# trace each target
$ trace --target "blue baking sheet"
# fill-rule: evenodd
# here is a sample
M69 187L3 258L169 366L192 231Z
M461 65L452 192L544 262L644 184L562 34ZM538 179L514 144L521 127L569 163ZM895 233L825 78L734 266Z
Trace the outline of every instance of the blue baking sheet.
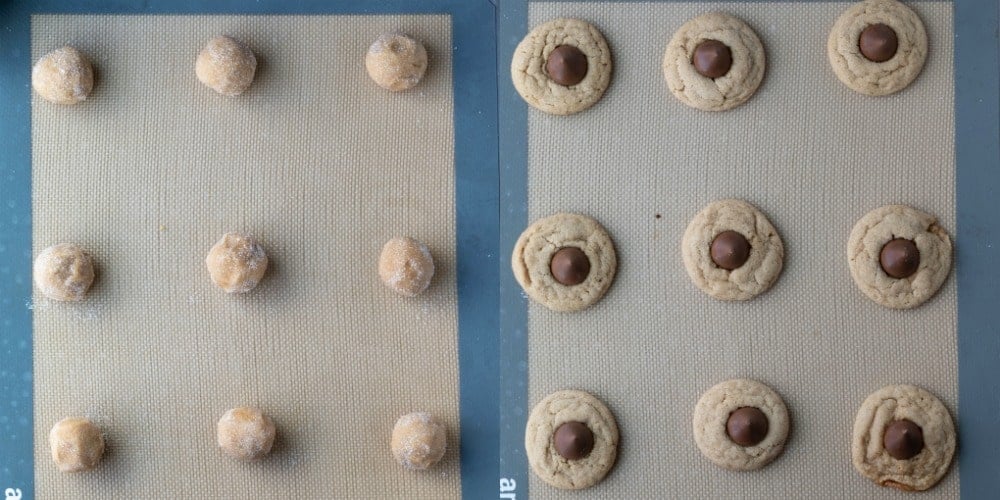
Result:
M956 190L957 207L956 272L958 285L959 437L960 490L963 498L1000 498L996 488L1000 462L1000 435L995 430L1000 408L1000 325L992 315L1000 301L1000 237L997 202L1000 190L1000 48L998 13L1000 5L996 0L960 0L954 2L954 31ZM528 31L527 18L529 0L509 0L499 3L498 46L499 76L501 251L508 251L528 223L527 148L527 106L514 89L506 69L516 47ZM506 263L502 263L500 307L501 343L501 427L500 480L516 498L528 497L528 467L522 439L528 411L528 341L526 300ZM583 0L544 0L570 3Z
M491 34L495 25L495 5L487 0L406 0L340 1L224 0L196 1L89 0L0 2L0 395L0 492L3 498L34 498L32 395L32 313L25 305L31 301L32 221L31 211L30 16L37 13L60 14L449 14L452 20L454 101L456 218L461 468L463 498L480 498L495 490L497 465L498 337L498 268L496 247L498 239L498 194L495 41Z

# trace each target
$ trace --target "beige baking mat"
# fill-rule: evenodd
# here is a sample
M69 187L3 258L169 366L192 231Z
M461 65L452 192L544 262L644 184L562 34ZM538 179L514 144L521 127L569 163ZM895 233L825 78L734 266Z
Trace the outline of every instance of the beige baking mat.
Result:
M78 242L92 250L100 266L100 279L85 303L69 307L34 298L36 480L39 498L76 499L121 498L454 498L459 496L458 398L450 18L446 16L260 16L45 16L32 18L32 58L69 43L93 59L98 77L93 95L80 107L60 107L32 100L34 252L54 242ZM232 229L257 234L272 259L261 287L246 296L227 296L211 284L204 266L205 254L221 234ZM382 31L401 30L425 41L431 62L425 81L408 93L390 94L369 81L362 62L367 47ZM195 80L194 59L207 39L222 32L245 40L258 56L258 75L247 95L224 99ZM426 473L404 472L391 458L388 442L396 417L416 409L432 412L449 426L449 450L443 463ZM274 418L280 433L273 456L260 463L242 464L224 457L214 443L216 421L227 408L245 404L259 405ZM434 282L426 295L406 300L380 284L375 266L382 243L396 234L409 234L428 243L438 264ZM90 474L58 474L46 451L48 428L61 417L80 414L93 418L107 431L109 447L104 463Z
M869 301L854 287L846 261L846 240L855 222L869 210L888 203L905 203L937 215L948 232L955 233L952 48L952 3L910 3L923 19L930 37L930 57L912 88L889 98L867 98L846 88L835 77L826 58L826 35L848 3L754 3L743 4L641 3L531 3L530 27L556 17L579 17L595 23L607 37L616 62L611 87L602 101L589 111L568 118L529 112L529 195L531 220L560 211L581 211L602 221L616 241L620 261L619 274L604 301L579 314L557 314L533 304L529 313L530 398L532 405L554 389L579 388L595 392L616 414L623 435L618 463L605 482L586 492L560 493L532 476L532 498L907 498L905 494L876 486L852 469L849 444L857 408L869 392L889 383L914 383L935 392L954 414L957 405L956 282L950 277L937 297L917 310L892 312ZM688 221L707 203L725 197L743 198L761 207L780 232L787 250L784 273L771 291L747 303L725 303L708 298L689 281L681 261L680 242ZM667 92L660 65L667 41L684 21L715 9L743 18L757 31L767 50L767 73L759 93L745 105L730 112L714 114L689 109ZM696 400L713 384L734 377L755 377L783 395L794 423L785 455L763 470L741 474L718 469L700 454L692 438L691 419ZM957 498L959 477L956 467L935 489L920 498Z

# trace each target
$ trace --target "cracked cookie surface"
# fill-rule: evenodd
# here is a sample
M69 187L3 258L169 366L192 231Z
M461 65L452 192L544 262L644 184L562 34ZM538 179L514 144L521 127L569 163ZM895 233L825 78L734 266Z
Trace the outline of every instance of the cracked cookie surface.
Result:
M707 458L718 466L732 470L752 470L760 468L771 462L781 454L788 436L790 420L787 409L781 397L769 387L757 381L746 379L734 379L719 383L704 393L696 405L693 421L694 438L698 447ZM758 408L768 419L768 431L761 441L751 446L742 446L734 442L727 433L727 420L734 411L744 407Z

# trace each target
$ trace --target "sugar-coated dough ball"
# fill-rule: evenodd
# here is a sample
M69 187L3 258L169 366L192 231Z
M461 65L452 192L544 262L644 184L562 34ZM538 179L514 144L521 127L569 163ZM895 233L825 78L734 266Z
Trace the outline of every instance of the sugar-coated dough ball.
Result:
M98 463L103 455L105 443L103 435L100 429L88 419L77 417L70 417L57 422L50 431L49 440L53 460L61 472L78 472L93 469Z
M73 244L57 244L44 249L35 259L33 272L36 285L45 297L50 299L62 301L80 301L92 285L95 274L93 260L89 254L80 246Z
M434 263L429 249L422 243L412 238L406 237L397 237L388 241L383 247L378 265L380 278L387 286L397 292L406 296L414 296L424 291L429 285L434 273Z
M92 90L94 81L92 66L88 59L75 48L67 46L50 52L41 58L35 65L32 72L32 85L34 89L40 96L48 101L59 104L70 105L78 103L86 99Z
M208 42L197 58L195 70L198 79L205 85L219 93L228 96L236 96L246 91L252 83L257 65L256 59L252 51L244 44L228 36L217 36Z
M257 460L270 452L275 439L276 429L272 420L258 409L249 407L238 407L229 410L221 417L217 425L217 441L220 448L226 453L234 458L242 460Z
M404 468L412 470L421 470L429 468L441 460L446 450L446 431L444 426L431 415L425 412L415 412L403 416L398 419L392 432L391 445L392 453L395 458Z
M391 91L402 91L416 86L422 78L427 67L427 53L422 43L406 35L395 33L387 33L379 36L368 50L365 61L367 70L371 78L381 87Z
M236 233L227 233L212 247L206 259L206 264L213 282L228 293L245 293L255 288L265 273L268 263L268 258L262 246L252 236Z

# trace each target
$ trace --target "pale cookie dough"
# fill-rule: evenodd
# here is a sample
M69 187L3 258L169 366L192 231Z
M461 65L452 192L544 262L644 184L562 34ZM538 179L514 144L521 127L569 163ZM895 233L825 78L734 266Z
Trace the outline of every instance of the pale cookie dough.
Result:
M365 63L368 74L375 83L386 90L395 91L402 91L416 86L423 77L427 67L428 59L426 50L421 42L403 34L393 33L387 33L379 36L369 48L365 58Z
M663 73L669 89L681 102L697 109L708 111L724 111L741 105L753 95L761 84L765 71L765 53L762 43L752 28L739 19L723 13L710 13L693 18L680 27L669 42L663 60ZM704 40L716 40L728 46L732 55L732 65L728 73L718 78L709 78L697 72L692 62L695 48Z
M395 424L392 433L390 446L393 456L400 465L409 470L424 470L439 462L445 454L447 446L446 430L443 424L427 412L414 412L400 417Z
M225 96L238 96L247 90L253 81L257 65L257 61L252 51L243 43L227 36L218 36L210 40L197 57L195 69L198 80L208 87Z
M534 407L527 421L525 436L525 445L528 461L534 473L547 483L561 489L583 489L595 485L605 477L615 463L619 438L619 431L613 414L601 401L588 393L576 390L564 390L550 394ZM553 439L556 428L567 422L582 422L592 431L594 439L593 448L586 457L576 460L567 460L556 451Z
M105 446L104 436L100 429L88 419L79 417L68 417L55 424L49 433L49 441L53 460L61 472L79 472L93 469L102 458Z
M44 296L52 300L65 301L78 301L82 300L94 281L95 273L94 263L90 254L80 246L72 244L57 244L44 249L36 258L33 268L33 272L35 284Z
M951 268L952 250L951 240L945 230L939 226L933 216L903 205L890 205L873 210L859 220L852 231L847 246L848 259L852 277L861 291L873 301L886 307L898 309L913 308L925 302L937 292L947 277ZM920 260L918 270L908 278L896 279L886 274L881 265L880 254L883 246L894 238L913 240L919 252Z
M435 268L432 256L427 246L419 241L409 237L397 237L390 240L384 245L379 258L378 267L379 277L386 286L398 293L410 297L418 295L428 288L434 275Z
M682 256L687 273L694 284L710 296L724 300L748 300L768 290L778 278L783 266L784 250L782 241L777 231L762 212L755 207L741 200L728 199L713 202L697 214L687 227L682 242ZM736 231L744 236L751 246L748 260L740 267L730 271L717 266L710 256L710 247L713 240L718 234L728 230Z
M560 311L577 311L588 307L602 298L614 280L617 266L616 252L611 238L602 226L595 220L579 214L559 213L535 222L522 233L515 246L512 257L512 267L515 278L529 296L551 310ZM562 247L576 247L583 251L590 262L590 272L582 283L570 287L555 280L549 267L553 256Z
M834 24L828 39L828 56L834 72L841 82L857 92L872 96L880 96L894 93L908 86L919 75L925 62L928 49L927 35L923 23L914 11L895 0L866 0L849 7ZM874 62L866 58L860 51L859 38L863 30L871 24L885 24L895 32L898 40L898 46L895 56L885 62Z
M252 236L236 233L227 233L212 247L206 259L206 264L212 280L216 285L228 293L245 293L255 288L264 275L268 264L268 258L262 246Z
M272 419L256 408L246 407L238 407L229 410L221 417L217 424L217 442L219 446L227 455L240 460L250 461L260 459L271 451L276 435L276 428Z
M94 76L91 64L87 58L75 48L67 46L50 52L41 58L34 66L32 72L32 86L39 96L48 101L58 104L69 105L76 104L86 99L92 90L94 82Z
M731 470L745 471L758 469L770 463L781 454L787 439L790 423L788 411L781 397L769 387L759 382L746 379L734 379L717 384L704 393L696 405L693 421L694 438L698 447L706 457L718 466ZM758 408L768 419L768 432L762 441L752 446L742 446L732 441L727 433L727 422L731 413L742 407Z
M559 18L537 26L522 40L515 50L511 65L511 74L514 87L528 104L546 113L557 115L569 115L589 108L599 101L609 86L612 70L611 52L604 37L596 27L582 20ZM570 45L576 47L586 55L588 66L587 74L579 83L569 86L560 85L550 79L545 68L550 53L560 45Z
M852 442L852 460L855 467L862 475L883 486L889 486L908 491L922 491L934 486L947 472L956 450L956 431L951 416L942 402L929 392L911 385L891 385L882 388L870 395L862 404L855 420ZM891 422L904 419L909 420L922 428L924 447L918 454L907 460L898 460L889 455L883 444L884 431Z

